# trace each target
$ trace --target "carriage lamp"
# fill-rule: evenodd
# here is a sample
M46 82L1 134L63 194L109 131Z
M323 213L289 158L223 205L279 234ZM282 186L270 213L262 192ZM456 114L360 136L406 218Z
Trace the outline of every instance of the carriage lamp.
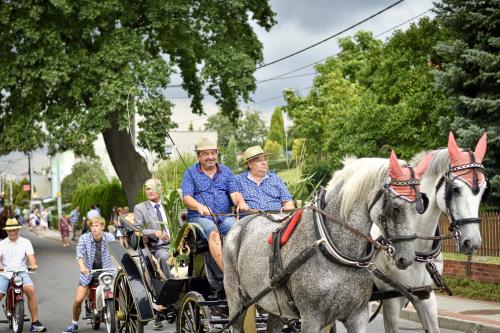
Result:
M22 286L23 284L23 278L20 276L15 276L13 280L14 285L18 287Z

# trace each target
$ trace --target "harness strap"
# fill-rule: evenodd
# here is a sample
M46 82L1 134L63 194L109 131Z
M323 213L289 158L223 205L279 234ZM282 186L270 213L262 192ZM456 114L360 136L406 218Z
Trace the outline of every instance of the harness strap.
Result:
M407 289L407 288L398 282L382 271L378 268L373 269L373 274L378 278L389 285L395 289L408 299L413 304L417 304L415 303L419 300L413 296Z
M446 284L442 277L437 270L437 269L434 263L430 261L428 261L425 267L435 284L438 288L445 291L449 296L453 296L453 293L449 287Z

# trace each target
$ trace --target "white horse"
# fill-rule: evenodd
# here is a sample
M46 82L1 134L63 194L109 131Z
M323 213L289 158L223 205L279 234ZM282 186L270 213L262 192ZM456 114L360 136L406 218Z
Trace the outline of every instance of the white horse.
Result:
M307 208L294 232L281 250L284 268L305 249L318 242L325 251L333 243L345 257L360 258L366 256L367 240L333 221L342 221L367 236L373 223L377 223L387 237L391 236L399 241L394 243L396 264L401 270L412 264L414 254L413 239L406 236L415 234L410 221L416 215L415 204L394 193L399 182L413 182L420 178L428 165L428 159L413 170L401 167L393 153L390 162L386 159L361 159L347 165L334 175L340 180L328 191L325 202L324 228L320 226L318 212ZM290 295L281 287L259 299L258 305L269 314L267 332L281 332L283 324L278 318L301 319L303 332L317 332L336 320L341 320L349 333L366 332L368 317L367 303L372 291L373 284L370 272L355 265L347 266L331 258L322 251L316 250L310 259L292 273L286 283ZM271 282L267 270L271 248L267 242L268 235L279 226L265 216L248 217L241 221L228 233L224 246L224 285L231 317L244 310L243 305L246 301L260 294ZM233 332L242 332L242 319L232 325ZM387 176L391 176L391 182L387 183ZM299 316L293 309L298 309ZM291 298L294 306L289 304Z
M432 151L433 159L421 180L421 191L427 194L429 199L429 206L424 214L416 216L415 229L418 236L434 236L438 226L439 217L442 213L447 215L451 224L455 224L460 233L459 244L460 251L466 254L471 254L480 247L482 241L479 226L479 206L488 181L482 172L482 162L486 151L487 141L485 133L478 142L474 152L467 150L461 150L457 145L454 137L451 132L449 135L448 148ZM403 285L414 287L429 285L433 282L426 268L426 262L422 262L417 259L411 267L404 271L398 270L392 261L388 261L386 256L378 253L373 261L376 265ZM438 325L436 300L434 292L430 292L430 298L418 302L414 304L420 320L425 330L430 333L440 332ZM383 311L385 332L390 333L399 332L399 313L408 301L405 297L383 300ZM418 254L432 253L433 240L416 240L415 247ZM381 290L388 290L392 288L376 278L375 285ZM435 261L438 271L442 274L442 260L440 255ZM417 164L425 154L421 153L412 160L412 164Z

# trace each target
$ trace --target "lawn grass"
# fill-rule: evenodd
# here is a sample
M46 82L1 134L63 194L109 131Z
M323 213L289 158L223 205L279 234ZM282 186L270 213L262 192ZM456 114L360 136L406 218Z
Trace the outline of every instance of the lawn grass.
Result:
M500 266L500 257L475 256L472 256L471 261L476 262L492 264L499 264ZM444 259L453 260L457 260L466 261L468 260L468 256L463 254L451 253L443 253L443 255Z
M298 172L297 168L291 168L293 169L283 170L278 172L278 174L287 184L292 185L296 184L301 178Z
M444 279L449 288L452 290L454 295L474 299L496 302L500 302L500 285L496 283L481 282L466 278L448 277L445 276Z

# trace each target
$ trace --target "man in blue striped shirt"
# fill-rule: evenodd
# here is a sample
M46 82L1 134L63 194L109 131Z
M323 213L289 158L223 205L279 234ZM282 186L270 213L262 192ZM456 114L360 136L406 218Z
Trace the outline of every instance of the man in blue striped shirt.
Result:
M114 236L110 233L104 232L105 220L101 217L95 217L87 221L88 228L92 231L82 235L79 239L76 250L77 258L80 271L80 277L72 310L73 319L71 324L64 331L64 333L74 333L78 331L78 321L81 311L81 306L88 292L91 281L97 278L99 274L89 274L90 270L95 269L113 269L110 254L108 248L104 243L108 241L114 240Z

